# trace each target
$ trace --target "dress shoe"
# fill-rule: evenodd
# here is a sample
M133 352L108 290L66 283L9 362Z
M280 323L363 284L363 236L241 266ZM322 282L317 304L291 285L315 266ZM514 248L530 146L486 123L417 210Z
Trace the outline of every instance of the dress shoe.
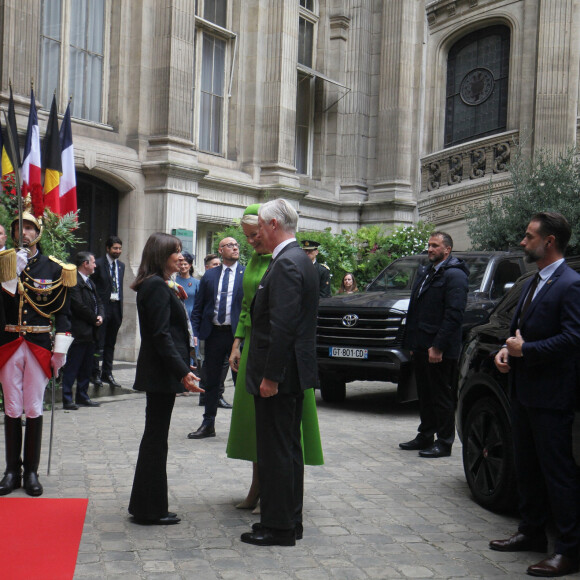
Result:
M547 540L545 536L533 537L527 536L520 532L518 532L506 539L490 541L489 545L490 549L498 551L507 552L527 551L534 552L540 552L545 553L547 550Z
M439 442L434 442L429 448L419 451L419 456L425 458L432 458L447 457L451 455L451 447Z
M303 538L303 524L301 523L296 523L295 528L295 536L296 540L302 540ZM259 531L264 529L265 527L263 524L259 523L254 523L252 526L252 530L255 531Z
M223 397L221 397L218 402L218 407L220 408L227 409L231 409L233 408L232 404L228 403Z
M188 439L201 439L211 437L216 437L215 428L213 425L206 425L202 424L197 430L188 434Z
M434 442L434 437L426 437L420 434L418 434L413 440L399 444L399 447L404 450L421 450L429 448Z
M579 571L579 565L578 560L561 554L554 553L549 557L527 568L527 573L532 576L547 577L557 577L575 573Z
M177 515L172 513L168 513L167 515L160 518L151 520L149 519L142 519L134 516L132 520L134 524L135 523L139 525L171 525L178 524L181 520Z
M86 407L100 407L100 403L87 399L89 400L80 401L76 401L76 405Z
M250 532L244 533L241 536L241 541L245 543L256 545L265 546L279 545L282 546L295 546L296 542L295 530L279 530L263 527L261 529Z
M63 403L63 409L66 410L78 410L78 408L79 408L77 404L71 402L69 403Z
M109 384L112 387L117 388L121 388L121 386L114 378L112 374L111 375L105 376L102 377L102 382Z
M101 376L93 376L92 378L91 376L90 382L92 382L96 388L101 388L103 385L102 381L100 377Z

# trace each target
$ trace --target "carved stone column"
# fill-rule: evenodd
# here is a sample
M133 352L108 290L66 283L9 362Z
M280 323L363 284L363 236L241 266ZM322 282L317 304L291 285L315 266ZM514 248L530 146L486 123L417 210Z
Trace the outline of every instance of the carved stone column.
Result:
M534 149L546 148L558 153L575 144L576 134L576 121L578 105L579 51L572 48L578 46L579 32L580 7L577 0L543 0L539 3L538 26L538 41L537 76L535 102Z
M418 176L416 162L418 155L418 112L421 108L420 93L424 8L422 2L410 2L403 0L392 0L383 4L382 25L383 30L380 63L380 86L378 95L377 173L375 186L369 195L369 205L383 204L382 219L412 222L416 202L412 187ZM370 211L377 213L376 207Z

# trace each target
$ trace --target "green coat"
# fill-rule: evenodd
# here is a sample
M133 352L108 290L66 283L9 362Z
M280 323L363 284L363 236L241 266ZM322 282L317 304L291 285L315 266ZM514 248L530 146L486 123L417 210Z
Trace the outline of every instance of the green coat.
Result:
M243 283L244 298L235 337L244 340L235 389L231 423L226 453L227 457L257 462L254 399L246 390L245 377L249 348L251 322L250 317L250 307L259 284L271 260L271 254L261 255L254 253L244 272ZM305 463L309 465L323 465L323 458L315 399L314 389L307 389L304 394L302 429L303 439L302 443Z

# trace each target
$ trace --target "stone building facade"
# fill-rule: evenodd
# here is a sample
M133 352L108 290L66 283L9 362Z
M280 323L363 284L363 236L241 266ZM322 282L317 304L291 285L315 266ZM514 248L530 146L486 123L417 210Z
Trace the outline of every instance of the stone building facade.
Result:
M510 189L505 167L518 140L528 153L540 146L561 150L575 143L578 112L579 0L0 0L1 57L0 104L5 108L12 81L21 140L27 123L31 78L34 84L41 134L45 129L51 98L55 90L62 114L72 94L73 131L83 238L87 248L101 255L106 237L115 232L123 239L128 285L135 274L145 240L153 231L189 231L199 267L215 233L238 217L248 204L282 196L292 200L301 215L300 228L310 230L352 228L375 223L393 225L428 220L453 233L459 247L468 247L464 216L469 205ZM134 296L126 291L125 319L116 351L119 358L133 361L138 346Z

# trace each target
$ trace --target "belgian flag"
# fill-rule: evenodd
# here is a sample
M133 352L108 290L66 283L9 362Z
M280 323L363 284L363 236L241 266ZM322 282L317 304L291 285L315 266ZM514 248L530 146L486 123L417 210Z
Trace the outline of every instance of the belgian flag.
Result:
M49 209L54 213L60 215L60 205L59 190L60 178L62 174L62 157L59 133L57 107L55 94L53 99L49 116L46 133L43 145L42 158L45 172L44 179L44 206Z

